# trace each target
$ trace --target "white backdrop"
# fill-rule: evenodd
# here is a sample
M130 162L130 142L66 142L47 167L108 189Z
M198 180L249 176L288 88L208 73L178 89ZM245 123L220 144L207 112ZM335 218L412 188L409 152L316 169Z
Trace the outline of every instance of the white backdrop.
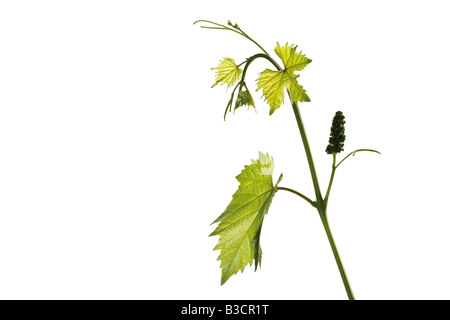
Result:
M218 252L212 250L218 237L207 237L214 227L209 224L225 209L238 185L234 177L262 151L275 157L275 178L283 171L282 186L293 188L313 197L312 183L292 109L287 103L270 116L260 93L253 93L258 112L243 108L223 121L223 113L231 91L220 85L212 89L215 67L224 56L240 62L260 49L236 33L202 29L193 21L204 18L221 23L233 21L271 53L277 42L295 44L313 61L301 74L300 81L313 102L300 105L322 188L327 188L332 158L324 152L333 115L339 109L347 116L345 152L360 148L375 148L383 154L360 153L346 161L336 173L328 211L330 224L356 299L450 299L450 274L450 212L448 204L449 86L450 62L448 1L190 1L2 1L0 7L0 299L347 299L344 288L317 211L293 194L278 191L264 223L261 240L264 255L261 270L246 269L221 286ZM258 59L251 66L246 79L254 79L270 64ZM246 81L251 91L256 88L255 81Z

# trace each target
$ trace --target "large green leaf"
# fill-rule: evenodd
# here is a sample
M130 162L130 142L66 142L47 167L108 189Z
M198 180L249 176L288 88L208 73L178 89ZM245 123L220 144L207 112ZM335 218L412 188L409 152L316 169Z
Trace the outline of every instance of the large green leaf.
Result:
M212 87L215 87L219 83L225 84L226 83L228 87L232 86L235 82L239 80L243 71L243 70L238 67L235 62L233 58L226 58L221 60L218 67L211 69L216 71L216 80Z
M272 176L274 165L273 158L266 154L259 153L259 160L252 160L252 165L246 165L240 174L236 177L240 184L238 189L234 194L232 200L225 210L213 223L220 223L215 230L210 236L220 235L219 241L214 250L220 250L218 260L221 260L222 275L221 280L222 285L233 275L239 271L243 271L247 264L251 265L255 259L255 270L261 263L261 257L262 253L260 245L260 237L262 225L265 214L267 214L274 195L278 191L277 187L283 176L281 175L276 185L273 185Z
M289 45L286 42L286 46L281 47L278 42L275 51L282 61L284 66L284 70L275 71L267 69L260 73L260 76L257 80L257 91L262 89L264 96L270 107L270 114L280 107L284 100L284 90L287 89L293 102L309 102L310 100L302 86L297 82L298 75L294 74L294 71L299 71L312 61L304 55L296 52L297 46Z

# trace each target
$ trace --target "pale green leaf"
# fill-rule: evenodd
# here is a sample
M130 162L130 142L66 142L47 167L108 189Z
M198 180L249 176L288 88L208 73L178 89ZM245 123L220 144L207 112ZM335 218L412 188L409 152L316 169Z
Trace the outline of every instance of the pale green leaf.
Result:
M218 67L211 69L216 71L216 80L212 87L214 87L219 83L226 84L230 87L239 80L241 76L243 71L236 65L235 61L231 58L226 58L221 60Z
M275 110L279 108L284 101L284 91L287 85L289 85L290 80L287 73L283 70L279 71L275 71L267 69L260 73L260 76L257 80L257 87L256 91L263 90L263 94L266 100L270 107L270 114L272 114Z
M293 74L294 71L299 71L303 69L308 64L312 61L300 52L301 53L296 53L297 46L290 45L290 47L287 43L282 48L278 42L277 46L274 51L279 56L282 61L286 71L288 71Z
M245 166L241 173L236 177L240 184L238 189L233 196L232 200L225 210L213 223L220 223L215 230L210 236L220 235L219 241L214 250L220 250L218 260L221 260L222 275L221 280L222 285L233 275L239 271L243 271L248 264L252 265L254 259L256 268L261 261L260 235L264 217L268 210L277 188L278 182L274 187L272 179L272 175L274 166L273 159L267 154L259 153L259 160L252 160L252 164ZM279 182L283 176L280 176Z
M267 69L262 72L257 80L257 91L262 89L264 96L270 107L270 114L280 107L284 100L284 90L287 89L293 102L309 102L310 100L302 86L297 81L298 75L294 74L294 71L299 71L312 61L304 55L296 52L297 46L289 45L287 44L281 48L278 42L275 51L282 61L284 66L284 70L275 71Z
M310 97L306 94L306 90L295 80L296 81L291 81L288 88L287 88L290 94L290 97L292 101L301 102L310 102Z

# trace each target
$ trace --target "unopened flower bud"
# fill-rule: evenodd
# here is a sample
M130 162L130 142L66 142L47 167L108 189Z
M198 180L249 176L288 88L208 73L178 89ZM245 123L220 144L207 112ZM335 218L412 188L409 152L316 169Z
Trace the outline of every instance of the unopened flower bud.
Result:
M345 121L345 117L341 111L337 111L333 119L332 124L329 141L329 145L327 146L326 151L329 154L335 154L340 152L344 150L345 132L345 126L344 128Z

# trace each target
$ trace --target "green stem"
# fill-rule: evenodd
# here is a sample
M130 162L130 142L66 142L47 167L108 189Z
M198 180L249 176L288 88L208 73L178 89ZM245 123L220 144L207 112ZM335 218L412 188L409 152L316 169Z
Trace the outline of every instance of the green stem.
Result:
M295 194L299 196L305 200L313 206L316 207L316 203L310 199L299 192L289 188L283 187L277 187L278 190L283 190L288 191Z
M328 224L326 212L327 202L323 200L321 194L319 185L310 148L298 106L296 102L293 102L292 104L297 123L299 128L305 151L307 158L316 195L317 200L316 202L317 206L316 207L318 211L328 238L334 256L349 300L355 300L341 260L335 243ZM333 167L335 163L335 157ZM332 176L334 176L334 170ZM329 193L328 189L327 196ZM329 187L330 190L331 183Z
M260 53L252 56L247 59L247 63L244 67L241 80L242 82L245 78L246 73L249 66L255 59L260 58L264 58L268 60L270 62L279 70L281 70L281 68L277 63L276 61L272 59L269 55L261 53Z
M330 229L326 215L326 211L325 211L320 214L322 222L328 238L331 247L338 267L344 286L349 300L355 300L350 284L347 277L342 263L335 243Z
M335 165L336 163L336 154L333 153L333 158L332 171L328 187L326 195L324 200L326 204L328 201L328 199L330 192L334 177L337 166Z
M324 209L326 208L326 204L324 202L322 197L318 180L311 151L309 145L309 144L300 113L298 106L296 102L292 102L292 106L298 126L304 147L308 163L315 192L317 204L318 204L318 208L320 207Z

